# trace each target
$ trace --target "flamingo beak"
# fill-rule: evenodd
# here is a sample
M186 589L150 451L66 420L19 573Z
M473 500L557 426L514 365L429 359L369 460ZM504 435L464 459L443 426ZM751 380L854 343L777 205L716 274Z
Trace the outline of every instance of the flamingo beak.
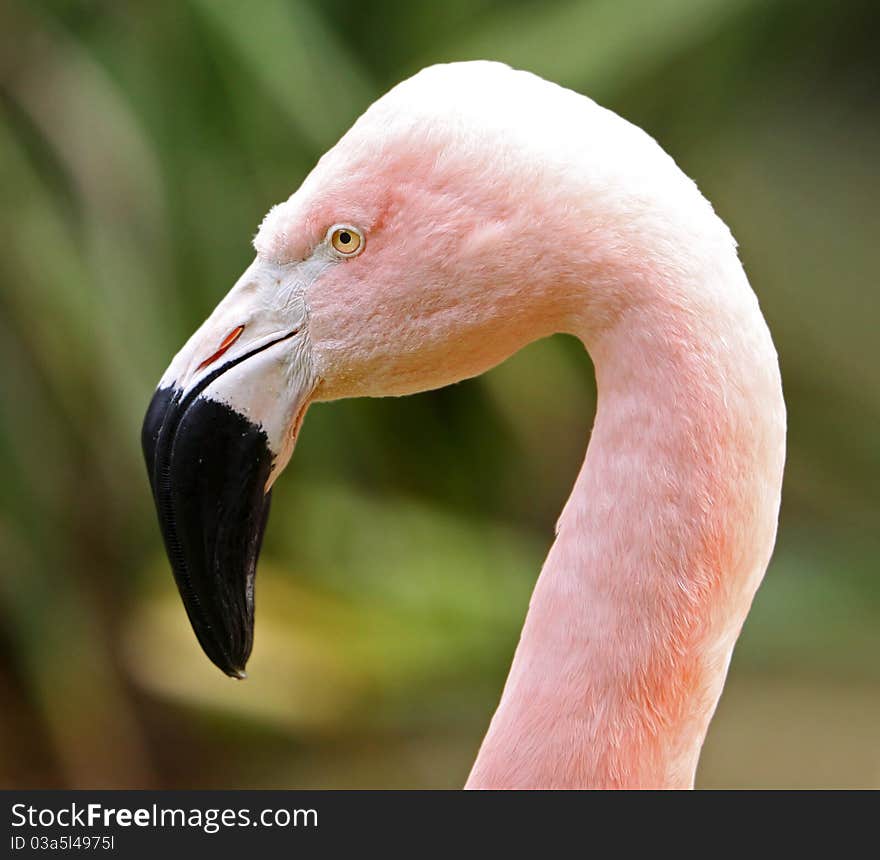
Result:
M230 677L243 678L253 642L255 573L269 510L272 482L290 458L297 432L314 387L307 341L296 327L279 331L280 318L260 324L229 325L230 312L241 311L241 301L230 295L175 359L152 398L142 426L142 445L162 536L181 599L198 640L209 659Z

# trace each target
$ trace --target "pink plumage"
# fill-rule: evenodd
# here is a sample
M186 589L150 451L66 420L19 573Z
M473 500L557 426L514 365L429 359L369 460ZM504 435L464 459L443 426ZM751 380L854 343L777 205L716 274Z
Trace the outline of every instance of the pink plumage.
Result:
M774 545L784 458L785 412L776 352L728 230L696 187L649 135L581 95L499 64L478 62L430 67L397 87L373 105L323 158L295 194L268 214L255 240L257 260L169 368L163 383L185 389L197 382L200 363L235 326L246 325L229 354L246 351L256 337L290 329L292 334L205 391L264 429L276 461L270 484L290 456L301 417L309 402L355 396L400 395L442 386L483 372L537 338L564 331L578 336L593 357L600 395L587 456L558 523L557 537L538 580L503 695L467 783L469 787L692 787L700 748L722 689L732 650ZM348 224L363 236L363 248L350 259L339 259L327 245L328 229Z

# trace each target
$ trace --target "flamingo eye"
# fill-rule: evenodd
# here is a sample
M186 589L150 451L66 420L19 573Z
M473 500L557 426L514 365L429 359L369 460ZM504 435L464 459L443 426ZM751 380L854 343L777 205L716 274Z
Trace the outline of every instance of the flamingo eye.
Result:
M336 252L346 257L350 257L356 255L363 249L364 243L364 239L360 231L353 227L345 225L340 225L330 229L330 243Z

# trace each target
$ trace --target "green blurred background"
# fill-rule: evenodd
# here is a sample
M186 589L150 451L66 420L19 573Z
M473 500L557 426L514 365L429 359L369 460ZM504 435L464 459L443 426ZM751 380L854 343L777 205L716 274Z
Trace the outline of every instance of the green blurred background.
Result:
M536 576L585 448L595 402L592 370L579 345L564 336L536 343L481 379L413 398L324 404L311 409L292 466L278 485L257 587L257 639L247 683L230 682L208 663L189 629L163 554L139 447L139 425L152 389L173 354L253 257L249 241L267 207L291 194L318 157L387 87L432 62L474 58L501 59L582 91L650 131L698 183L733 230L780 351L790 420L789 454L778 548L739 645L699 771L700 786L880 786L880 384L878 290L880 107L876 2L749 0L459 0L409 2L168 0L160 2L7 2L0 7L0 200L0 786L9 787L452 787L462 784L499 695Z

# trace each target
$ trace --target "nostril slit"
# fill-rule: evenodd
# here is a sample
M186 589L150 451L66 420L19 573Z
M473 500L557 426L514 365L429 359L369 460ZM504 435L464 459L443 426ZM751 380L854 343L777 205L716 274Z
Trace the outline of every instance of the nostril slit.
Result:
M245 327L244 325L239 325L228 333L224 338L215 352L199 364L197 370L200 370L211 364L221 357L235 342L241 335Z

